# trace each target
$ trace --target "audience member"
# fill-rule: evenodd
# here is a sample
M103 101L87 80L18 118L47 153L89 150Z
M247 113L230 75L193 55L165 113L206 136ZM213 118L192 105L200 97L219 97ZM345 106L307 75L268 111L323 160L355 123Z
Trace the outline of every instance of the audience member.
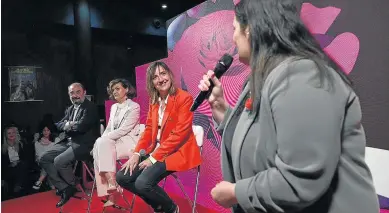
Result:
M41 126L38 134L34 141L35 147L35 158L38 163L43 153L53 146L53 142L58 142L65 137L65 134L59 135L62 137L55 137L52 130L49 126ZM41 169L39 178L35 183L32 188L36 190L39 190L43 182L46 178L47 174L44 170L45 169Z
M2 174L2 187L8 187L8 194L10 197L14 197L22 193L22 189L26 187L26 178L28 177L30 161L29 156L25 149L17 127L6 127L4 133L4 138L2 144L1 170Z

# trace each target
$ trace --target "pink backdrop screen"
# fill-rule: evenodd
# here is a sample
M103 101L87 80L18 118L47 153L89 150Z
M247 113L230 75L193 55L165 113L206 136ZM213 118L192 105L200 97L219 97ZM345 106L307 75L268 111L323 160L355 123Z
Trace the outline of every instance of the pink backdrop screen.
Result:
M177 86L187 91L195 97L199 92L197 85L203 74L214 67L216 63L225 52L233 55L234 61L230 68L221 79L226 99L230 105L234 106L240 94L242 86L250 71L248 67L239 62L236 48L232 40L233 29L232 24L234 16L233 9L238 0L209 0L170 20L167 32L168 48L168 57L162 60L173 70ZM348 74L352 71L359 54L359 40L353 33L345 32L335 36L327 35L327 31L341 12L340 8L332 7L318 8L310 3L303 3L300 13L301 19L318 41L327 54ZM207 103L203 103L194 114L194 125L201 125L204 129L204 141L198 198L198 204L214 209L219 212L231 212L219 206L211 199L210 192L215 185L222 180L222 176L219 157L221 137L215 131L211 117L210 107ZM149 102L146 90L146 70L149 64L136 67L136 78L137 98L133 100L141 105L141 123L145 123ZM196 175L196 169L185 172L180 172L178 175L191 199L193 198ZM171 193L182 195L178 185L169 178L166 187ZM109 116L109 109L113 102L106 102L107 121Z

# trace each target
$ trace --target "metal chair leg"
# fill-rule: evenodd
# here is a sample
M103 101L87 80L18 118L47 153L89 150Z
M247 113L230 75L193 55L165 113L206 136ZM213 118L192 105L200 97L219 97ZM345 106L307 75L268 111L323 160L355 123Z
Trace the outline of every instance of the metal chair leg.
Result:
M85 191L80 183L79 183L75 186L78 187L81 191L83 193L84 197L72 196L75 198L81 199L84 200L88 200L88 206L87 213L90 213L90 209L93 196L93 193L96 182L94 175L91 171L91 170L85 162L81 161L83 169L87 170L86 171L93 180L93 183L91 193L88 195ZM77 159L76 161L73 168L73 173L74 175L79 162ZM63 213L63 207L65 206L61 206L59 212L59 213ZM83 173L82 175L86 177L86 174Z
M90 209L92 201L94 189L96 184L96 180L94 177L94 182L93 183L91 192L89 198L88 202L88 206L87 213L90 213Z
M111 207L115 208L125 211L130 211L132 213L135 199L135 197L134 195L131 203L131 205L124 195L123 191L120 191L121 196L125 202L128 207L126 208L123 207L118 205L114 205ZM123 165L120 160L115 161L121 166ZM103 209L103 213L105 210L105 206ZM104 202L103 199L102 201Z
M78 184L77 185L83 194L85 196L83 197L74 196L74 197L84 200L88 200L88 204L89 206L89 201L93 195L93 187L94 187L92 184L92 193L88 195L81 184L80 183ZM95 179L94 176L85 162L82 162L82 164L83 168L94 181L95 183ZM83 174L81 175L86 176L87 174Z
M77 160L75 163L75 164L73 168L73 173L74 175L79 161Z
M185 196L190 205L193 206L193 203L184 189L184 188L181 182L175 174L171 174L172 178L173 177L180 188L182 192Z
M192 209L192 213L193 213L197 212L196 207L197 199L198 187L200 172L200 164L197 169L198 170L197 173L195 188L194 199Z
M122 197L125 202L129 207L131 210L132 208L132 207L134 204L134 197L130 205L129 201L125 198L123 191L120 192L120 193ZM131 211L132 213L132 210Z
M93 175L94 171L92 174L91 169L89 169L88 165L84 162L83 161L83 165L89 175L93 180L94 178L94 173Z
M162 188L164 189L166 183L167 177L165 177L164 180Z
M134 206L136 197L136 195L134 194L131 202L130 209L130 213L134 212L133 211Z

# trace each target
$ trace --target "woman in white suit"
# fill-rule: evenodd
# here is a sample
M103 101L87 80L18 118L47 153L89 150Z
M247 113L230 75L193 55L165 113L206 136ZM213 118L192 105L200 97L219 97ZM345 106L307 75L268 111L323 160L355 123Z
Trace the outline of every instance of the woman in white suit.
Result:
M96 140L93 151L94 162L97 193L99 197L105 196L109 196L108 200L104 205L105 207L115 205L114 193L118 190L115 174L116 174L116 160L130 157L131 150L135 148L139 135L140 106L128 98L131 87L129 82L124 79L115 79L110 82L108 88L107 88L110 98L117 102L111 108L109 121L106 129L100 138Z

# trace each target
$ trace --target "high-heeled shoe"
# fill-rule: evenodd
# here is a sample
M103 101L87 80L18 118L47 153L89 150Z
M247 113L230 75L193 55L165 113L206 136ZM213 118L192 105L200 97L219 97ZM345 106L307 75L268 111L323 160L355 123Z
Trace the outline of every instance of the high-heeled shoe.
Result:
M116 181L116 180L113 179L113 178L109 178L111 179L108 179L107 183L108 181L108 185L107 192L109 194L113 193L118 190L118 185Z
M114 194L113 196L112 194L108 196L108 200L104 203L103 207L107 207L112 206L116 204L116 200L114 196Z

